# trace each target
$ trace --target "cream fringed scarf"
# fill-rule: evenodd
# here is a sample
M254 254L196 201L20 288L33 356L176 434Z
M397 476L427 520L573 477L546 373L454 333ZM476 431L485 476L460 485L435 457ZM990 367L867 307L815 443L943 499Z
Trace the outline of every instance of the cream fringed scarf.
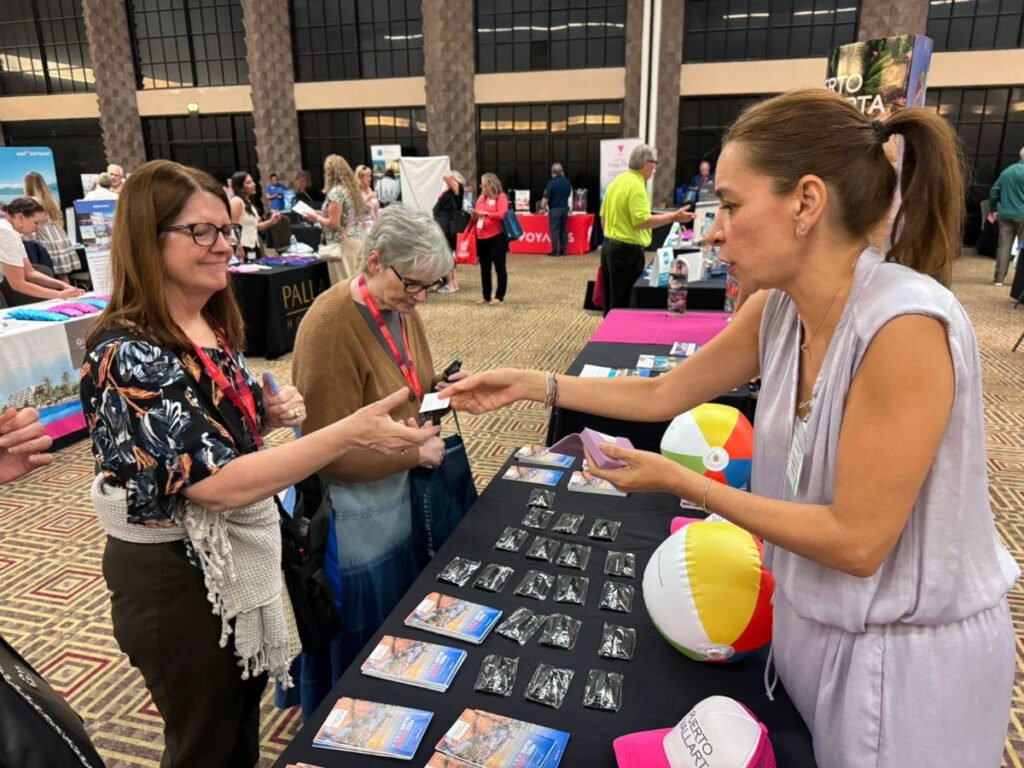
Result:
M107 486L101 473L92 484L92 498L101 524L108 535L123 541L149 544L189 539L200 560L213 613L221 618L220 647L226 647L234 619L235 648L244 679L267 672L288 688L293 684L288 672L291 661L300 653L301 647L291 603L282 582L279 514L272 498L242 508L215 514L193 503L186 503L184 526L154 527L127 523L126 491Z

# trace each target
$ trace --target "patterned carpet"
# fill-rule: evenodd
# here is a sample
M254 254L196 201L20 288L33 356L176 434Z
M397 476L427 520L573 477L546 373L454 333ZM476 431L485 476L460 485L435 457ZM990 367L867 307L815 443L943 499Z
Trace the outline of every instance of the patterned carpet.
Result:
M0 492L0 630L69 700L82 717L109 766L156 766L161 749L160 720L137 674L119 652L111 634L107 595L100 572L103 537L87 499L93 468L85 441L60 452L53 465ZM455 295L435 295L422 310L438 368L459 356L469 371L504 365L564 370L601 319L580 309L586 281L593 275L598 260L592 255L559 259L530 256L510 256L510 289L505 307L476 306L480 277L468 268L460 271L463 290ZM1024 327L1024 308L1013 309L1007 289L990 286L993 261L968 255L957 263L955 290L973 319L979 338L984 372L991 496L999 530L1019 561L1024 562L1024 351L1009 352ZM489 416L461 420L479 486L486 485L512 448L544 439L548 414L538 405L523 405ZM1018 672L1004 766L1024 766L1024 583L1018 583L1010 598L1018 637ZM298 728L298 712L274 710L267 697L263 715L263 765L269 765ZM290 381L290 358L275 361L251 360L256 372L271 368L280 383ZM284 432L275 434L274 441L291 439Z

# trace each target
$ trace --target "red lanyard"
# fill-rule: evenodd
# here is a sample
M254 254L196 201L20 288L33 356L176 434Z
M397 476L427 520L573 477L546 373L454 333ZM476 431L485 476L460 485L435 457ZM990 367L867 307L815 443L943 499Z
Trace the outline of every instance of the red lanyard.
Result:
M219 366L215 364L202 347L193 342L193 348L197 356L202 363L207 373L214 383L241 414L258 448L262 448L264 444L258 423L255 399L236 362L222 329L214 327L214 332L221 347L231 360L234 373L234 384L228 380Z
M375 321L400 371L407 382L416 394L418 399L422 398L423 391L422 386L417 376L416 369L411 356L411 351L405 323L400 320L405 347L408 358L408 364L403 360L396 343L366 285L365 275L358 278L357 284L365 304Z

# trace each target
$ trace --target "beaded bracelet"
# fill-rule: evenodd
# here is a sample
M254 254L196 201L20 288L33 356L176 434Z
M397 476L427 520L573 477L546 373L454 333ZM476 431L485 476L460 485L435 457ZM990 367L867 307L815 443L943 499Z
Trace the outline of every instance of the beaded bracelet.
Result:
M557 400L557 379L556 375L552 370L546 373L546 394L544 402L544 408L550 408L554 406Z

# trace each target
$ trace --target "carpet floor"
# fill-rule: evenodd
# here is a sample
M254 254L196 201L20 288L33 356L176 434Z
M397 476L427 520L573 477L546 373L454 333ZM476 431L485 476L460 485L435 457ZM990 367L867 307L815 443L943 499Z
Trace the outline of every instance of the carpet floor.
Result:
M84 720L108 766L156 766L162 747L161 721L138 674L119 651L111 633L108 596L100 571L104 537L91 508L88 492L94 469L86 440L60 451L54 464L2 489L0 502L0 631L71 703ZM458 356L470 372L504 365L564 371L600 322L600 315L581 310L586 281L595 273L597 256L557 258L514 255L509 257L510 289L504 306L478 306L479 276L475 269L460 269L461 292L433 297L421 309L438 369ZM990 493L998 529L1018 562L1024 563L1024 352L1009 351L1024 327L1024 308L1014 309L1007 290L990 285L993 262L967 253L956 265L954 290L972 318L979 338L984 378ZM548 414L537 404L514 406L495 414L460 419L478 487L484 488L515 446L544 441ZM1024 582L1017 583L1009 598L1018 638L1018 666L1004 766L1024 766ZM301 720L296 710L275 710L268 694L262 711L262 765L269 766L295 733ZM291 361L289 356L271 362L256 357L250 361L257 374L269 368L281 384L291 381ZM291 440L287 432L274 433L272 442Z

